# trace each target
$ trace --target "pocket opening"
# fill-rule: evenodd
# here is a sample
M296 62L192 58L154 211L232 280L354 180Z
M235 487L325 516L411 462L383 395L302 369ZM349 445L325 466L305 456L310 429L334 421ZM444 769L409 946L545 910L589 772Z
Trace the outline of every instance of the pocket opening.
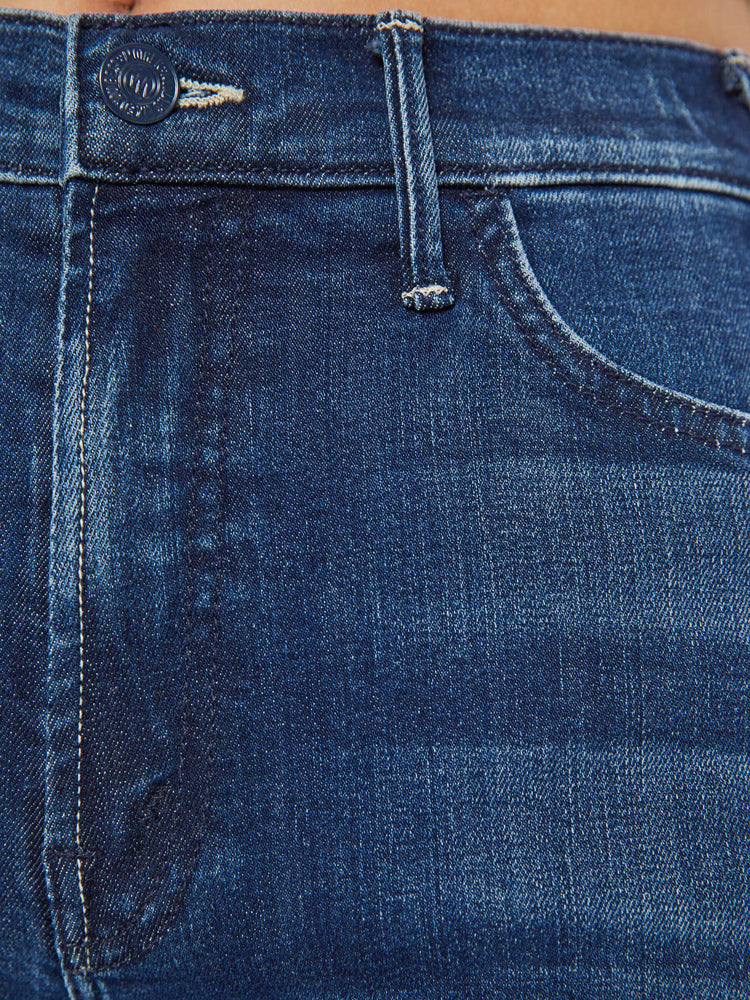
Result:
M655 427L668 434L685 436L717 448L725 448L743 455L750 454L750 413L668 387L616 362L575 331L561 316L535 273L525 250L509 194L504 189L483 189L479 191L461 191L461 197L468 208L473 232L480 252L503 303L527 342L546 363L551 372L576 392L601 407L616 410Z

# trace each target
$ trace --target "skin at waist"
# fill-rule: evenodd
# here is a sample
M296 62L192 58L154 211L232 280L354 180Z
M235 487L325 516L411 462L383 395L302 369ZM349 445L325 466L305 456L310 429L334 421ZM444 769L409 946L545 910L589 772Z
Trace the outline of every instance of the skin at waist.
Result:
M717 48L740 48L750 53L750 0L631 0L627 3L617 0L421 0L414 5L370 2L366 0L284 0L280 3L269 2L253 7L244 0L99 0L27 0L22 3L0 4L3 9L36 9L65 16L74 13L116 13L147 14L189 9L266 10L304 11L316 13L375 13L390 6L413 10L425 16L501 24L523 24L617 32L686 39Z

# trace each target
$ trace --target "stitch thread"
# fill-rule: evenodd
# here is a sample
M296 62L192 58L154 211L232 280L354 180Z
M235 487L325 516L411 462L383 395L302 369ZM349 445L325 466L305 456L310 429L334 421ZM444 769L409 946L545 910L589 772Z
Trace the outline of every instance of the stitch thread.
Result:
M593 36L597 44L629 47L633 46L672 50L677 54L701 58L714 58L715 50L707 45L689 40L667 39L654 39L649 36L635 36L631 34L587 32L583 29L558 28L541 26L536 29L525 26L516 27L505 24L460 23L447 27L440 23L441 19L433 19L432 32L445 38L466 37L471 40L475 38L545 38L562 42L584 38L588 40ZM351 14L346 24L339 23L334 15L295 12L253 11L248 12L217 11L204 13L182 12L184 16L171 18L155 15L148 18L148 27L170 27L206 23L227 23L232 24L273 23L281 27L306 29L319 26L329 33L337 30L340 34L367 34L371 15ZM111 20L89 14L85 19L84 29L97 28L111 28Z
M741 50L733 49L725 50L724 61L727 63L740 66L750 71L750 55Z
M668 434L675 429L664 424L656 418L627 406L619 402L615 402L575 381L570 372L561 365L548 350L526 330L522 319L513 300L501 289L502 300L511 313L515 323L535 352L555 375L559 377L567 386L603 408L624 414ZM738 446L733 442L719 442L718 438L700 434L680 427L676 432L680 435L704 444L710 444L737 452L743 455L747 453L745 446Z
M0 163L0 170L10 172L31 173L48 178L57 180L57 175L52 173L46 174L44 172L47 168L47 164L26 164L14 162L9 162L5 161Z
M186 78L180 78L179 83L181 92L177 102L177 107L188 108L198 108L214 106L229 102L239 103L244 100L244 91L240 88L229 85L197 81Z
M382 22L378 24L378 30L382 30L394 27L398 27L422 32L424 30L422 26L412 21L402 20L396 18L386 22Z
M140 174L146 176L172 173L176 176L193 175L200 181L207 170L219 170L231 176L251 176L255 175L275 177L286 174L293 177L312 178L322 175L329 175L336 178L349 178L351 169L361 176L384 178L392 184L393 173L388 171L387 166L365 167L361 169L356 165L344 165L343 169L325 165L315 170L270 166L245 166L227 161L218 163L207 163L197 167L192 167L188 170L175 172L174 165L164 164L157 162L145 167L141 167L135 164L112 170L108 169L108 160L92 160L83 165L84 169L102 167L108 176L126 178Z
M471 204L472 199L478 200L482 194L461 192L461 197L469 207L471 224L478 241L480 251L490 267L491 276L500 289L503 301L510 312L516 325L537 353L554 373L561 377L568 386L605 408L619 411L666 432L674 431L683 436L745 455L748 448L733 441L719 441L718 435L699 434L694 431L669 425L650 415L636 410L619 401L613 401L576 381L572 375L551 352L550 348L536 339L529 331L520 310L520 295L512 295L506 288L489 254ZM716 423L745 428L750 421L750 417L720 413L710 407L679 399L664 387L634 384L633 376L606 366L596 358L585 353L579 344L566 340L565 344L594 370L598 370L601 375L628 388L645 391L667 403L692 413L699 412L703 420L712 420ZM522 293L532 304L537 313L541 312L546 323L553 323L535 289L530 289L515 246L511 245L510 261L521 283ZM485 196L495 197L495 192L484 191Z
M600 163L594 171L584 171L554 164L539 166L531 164L518 171L515 176L534 178L531 184L518 183L505 172L490 171L471 165L445 165L437 171L438 182L450 186L480 186L491 192L487 186L533 187L574 183L589 184L618 184L649 187L668 187L677 190L691 190L750 200L750 186L736 181L727 175L698 170L674 174L669 168L656 165L647 168ZM360 167L355 164L344 164L339 167L325 165L313 170L274 165L250 166L225 161L176 170L173 164L153 163L147 166L127 165L123 168L111 169L107 160L93 159L81 164L84 170L100 170L102 179L158 178L170 175L175 181L200 182L216 171L228 178L245 178L251 182L256 177L267 177L279 182L289 179L293 183L331 178L355 185L374 182L389 186L394 184L394 172L385 165ZM47 175L52 180L57 180L55 175Z
M746 108L750 108L750 56L742 50L736 49L725 49L722 53L722 74L725 90L730 94L739 94Z
M412 28L421 30L421 18L399 17L400 11L390 10L390 19L377 23L378 32L390 31L389 42L375 41L372 46L380 52L383 64L387 111L394 174L401 260L401 303L422 312L452 306L454 301L443 259L438 185L423 65L422 38L408 38L404 29ZM424 290L433 287L432 295Z
M58 859L63 858L67 860L75 860L80 859L84 861L93 861L96 856L94 851L80 851L60 846L58 847L52 847L48 848L49 855Z
M354 34L367 34L371 16L354 14L348 16L353 21L356 17L358 23L341 24L337 22L337 16L324 14L251 10L240 14L229 11L198 12L184 11L185 16L177 18L169 18L156 15L140 15L148 22L148 27L173 27L182 25L217 24L235 24L270 23L282 27L321 28L326 35L338 30L341 35ZM112 21L93 15L84 15L85 19L84 30L95 28L112 29ZM120 15L129 19L130 15Z
M409 96L405 77L404 56L398 32L393 31L392 36L399 101L399 118L405 178L405 194L408 205L408 236L412 275L416 278L415 272L418 264L416 202L414 170L414 158L411 146L410 124L405 117L405 109Z
M82 737L84 702L85 659L84 606L84 541L86 486L85 453L85 424L87 391L90 363L90 336L94 258L94 231L96 200L99 187L98 182L94 190L90 210L89 255L89 268L84 340L85 352L81 394L79 447L80 461L80 505L78 563L79 648L79 685L77 739L77 798L76 821L77 872L84 931L84 948L86 956L86 969L91 967L89 940L89 921L83 879L83 850L81 840L82 790Z
M725 421L737 426L745 427L750 422L750 418L737 413L726 414L718 411L713 404L694 402L680 398L679 392L656 384L645 384L645 380L631 372L617 370L611 361L604 361L589 353L578 343L566 340L565 345L584 363L588 365L592 372L602 374L607 378L620 383L626 388L634 388L638 391L646 392L667 405L674 405L685 410L689 409L692 416L697 412L703 420ZM549 314L547 308L535 289L526 287L526 292L534 298L534 303L555 326L556 322ZM513 261L518 267L518 272L523 282L527 284L520 262L517 258ZM660 424L666 428L670 425ZM515 257L515 247L513 251Z
M664 433L669 433L674 430L657 419L618 402L614 402L575 381L567 370L562 367L553 357L544 352L541 345L531 337L523 327L522 321L512 303L504 296L505 304L510 307L515 322L535 351L553 372L569 387L603 408L621 413L655 428ZM718 438L700 434L680 427L676 432L682 436L703 444L712 444L718 448L724 448L744 455L748 453L746 448L733 442L720 442Z
M64 26L50 25L35 20L27 15L19 17L3 17L0 23L0 30L5 28L6 24L15 28L22 28L31 31L35 31L41 34L49 34L54 36L62 41L64 39L66 30Z
M187 859L193 867L200 853L210 812L208 799L215 754L216 674L220 633L220 588L224 570L223 536L228 490L226 479L226 461L229 419L228 401L225 397L219 417L218 442L218 462L219 492L217 501L215 574L210 606L211 641L210 646L210 669L205 746L206 765L201 787L201 809L196 842ZM190 696L190 665L195 663L195 652L191 641L195 593L193 569L196 527L196 506L199 487L199 467L201 447L201 422L208 393L208 380L211 369L207 356L209 329L208 302L211 285L206 277L202 315L204 329L198 362L196 402L194 421L194 444L191 465L191 486L188 504L186 613L187 629L185 640L186 666L182 687L183 700L178 770L178 799L182 797L187 746L187 724ZM177 894L164 919L139 942L138 953L143 954L152 948L174 922L187 890L187 881ZM238 265L233 307L229 331L229 357L219 368L226 392L227 378L233 364L241 269ZM180 805L179 800L171 810L167 854L160 871L160 881L164 878L174 851L177 815ZM105 963L97 963L97 970L102 971L120 966L133 955L133 945L127 945L125 955ZM91 936L89 942L106 944L119 939L122 935L114 933ZM214 253L215 241L215 221L209 236L209 257ZM70 943L74 951L86 948L86 941L75 940ZM139 914L143 913L150 899L157 895L154 889L139 910Z
M403 299L415 298L420 294L443 293L449 290L443 285L435 283L423 286L416 286L409 291L400 293Z

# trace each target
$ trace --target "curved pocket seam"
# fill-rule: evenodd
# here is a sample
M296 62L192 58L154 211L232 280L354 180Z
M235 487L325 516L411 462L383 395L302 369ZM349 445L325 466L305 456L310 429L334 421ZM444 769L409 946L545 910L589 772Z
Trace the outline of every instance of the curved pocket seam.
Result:
M746 455L750 449L750 415L667 388L613 362L573 331L557 312L536 277L524 250L509 197L503 190L484 190L480 192L459 192L468 208L472 228L481 254L513 320L526 339L555 375L563 379L568 386L602 407L619 411L668 433L682 435L700 442Z

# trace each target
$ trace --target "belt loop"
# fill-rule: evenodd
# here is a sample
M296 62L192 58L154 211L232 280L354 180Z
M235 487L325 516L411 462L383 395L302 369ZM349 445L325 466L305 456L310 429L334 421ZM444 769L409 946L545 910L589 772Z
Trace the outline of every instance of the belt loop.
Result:
M724 49L721 53L723 82L727 93L738 94L746 107L750 109L750 55L739 49Z
M375 15L375 36L370 45L383 59L387 107L395 172L403 287L401 298L404 306L421 311L443 309L454 304L454 294L444 267L437 179L423 64L423 15L407 10L392 9Z

